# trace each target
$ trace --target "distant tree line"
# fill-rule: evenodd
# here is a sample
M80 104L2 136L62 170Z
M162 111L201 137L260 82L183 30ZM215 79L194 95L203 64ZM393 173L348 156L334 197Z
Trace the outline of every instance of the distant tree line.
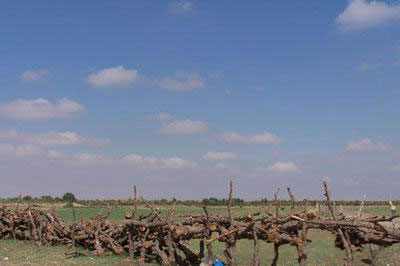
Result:
M33 197L29 195L22 196L18 197L4 198L0 198L0 203L8 203L23 202L42 203L40 202L47 203L68 202L76 202L77 200L74 194L70 192L66 192L68 193L64 193L62 197L54 197L50 195L46 195L39 197Z
M134 202L133 198L127 199L105 199L83 200L77 199L73 193L67 192L61 197L54 197L50 195L46 195L39 197L34 197L27 195L20 197L4 198L0 198L0 203L13 203L18 202L41 203L70 203L75 202L87 206L105 206L110 205L129 206L133 206ZM148 201L155 205L170 205L174 203L178 205L189 206L225 206L229 203L227 198L219 198L212 197L208 198L205 198L201 200L179 200L175 198L170 199L150 200ZM241 207L246 206L266 206L275 204L274 200L263 198L259 200L246 200L238 198L232 198L232 206L237 206ZM338 206L357 206L361 205L362 200L336 200L335 203ZM388 201L378 200L380 201L365 201L364 206L379 205L388 205ZM326 202L322 200L308 200L307 203L310 206L314 206L318 203L323 206ZM288 206L292 204L291 201L284 199L280 199L278 202L280 206ZM294 201L295 206L304 206L304 200ZM392 204L400 206L400 201L395 200Z

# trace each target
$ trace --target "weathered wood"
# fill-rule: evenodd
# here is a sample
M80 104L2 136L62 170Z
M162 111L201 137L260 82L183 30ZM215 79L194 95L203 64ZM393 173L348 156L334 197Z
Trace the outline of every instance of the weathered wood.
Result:
M341 228L339 227L337 230L338 235L339 235L344 247L346 253L346 257L344 260L344 266L348 266L352 265L353 259L353 252L352 250L349 242ZM332 207L329 190L328 189L327 181L324 181L323 184L325 193L324 194L326 198L328 207L331 214L333 220L336 221L336 216L334 208Z
M278 195L280 191L280 189L278 186L277 192L274 193L274 197L275 211L275 217L278 218L279 218L280 214L279 210L280 208L278 200Z
M287 187L288 194L290 199L291 205L291 214L293 214L294 213L295 205L294 206L295 202L295 199L293 194L290 188L291 187Z
M260 260L259 253L258 238L257 233L257 229L254 225L252 229L253 237L253 243L254 247L253 258L253 266L259 266L261 265Z
M370 217L346 216L342 214L337 214L333 208L331 199L327 184L323 184L330 217L323 218L318 215L309 215L315 211L311 208L307 209L307 201L304 202L304 208L297 210L292 209L290 215L279 215L278 191L274 197L276 210L275 215L262 216L257 212L235 218L232 212L233 185L230 181L228 210L226 216L210 216L206 207L203 205L204 215L189 215L181 216L179 221L174 220L175 205L172 205L167 215L162 216L156 207L147 202L143 201L150 210L148 215L140 216L138 220L130 218L121 224L114 224L109 222L106 215L98 215L91 220L84 220L66 223L59 218L53 209L49 212L44 212L33 207L13 210L0 206L0 239L18 239L32 241L40 245L66 245L85 248L93 251L95 255L102 256L113 253L120 254L124 251L129 253L130 259L137 259L142 266L146 263L162 263L166 265L197 265L204 260L206 249L209 262L213 257L212 243L216 240L225 244L224 254L229 265L236 265L236 243L243 239L252 240L254 249L253 257L246 265L261 265L258 241L263 241L274 245L274 258L271 265L278 265L279 253L279 247L283 245L290 245L296 247L298 252L298 261L300 265L305 265L307 261L307 244L312 241L307 236L308 229L324 230L337 234L335 246L346 251L345 265L351 265L353 253L359 251L366 244L375 244L381 246L389 246L400 242L400 226L396 226L394 221L399 216L374 216ZM188 241L193 239L199 240L199 251L195 251L188 245ZM81 256L77 248L75 251L66 253L68 257Z

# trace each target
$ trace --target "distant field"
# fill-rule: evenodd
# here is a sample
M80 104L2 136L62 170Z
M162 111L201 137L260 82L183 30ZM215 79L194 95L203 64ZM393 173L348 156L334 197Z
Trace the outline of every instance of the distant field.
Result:
M61 246L53 247L41 247L33 244L15 240L0 240L0 265L130 265L126 255L120 256L109 256L102 258L91 256L85 256L77 258L66 259L64 253L68 251L68 247ZM328 232L311 231L309 235L313 241L308 247L308 252L309 256L308 265L342 265L343 252L334 247L334 236ZM238 264L247 266L252 256L253 249L251 241L241 240L237 244L238 256ZM76 220L89 219L100 213L107 213L107 207L80 207L75 209ZM297 265L297 255L296 248L289 246L281 247L280 265ZM384 249L380 252L382 266L388 264L395 265L393 259L394 254L397 253L397 266L400 262L400 246L397 246ZM269 265L272 260L273 254L272 245L268 245L260 241L260 253L262 260L262 265ZM178 220L180 215L190 215L203 214L202 208L192 207L177 206L175 214ZM126 207L114 207L111 212L109 218L113 222L123 222L125 212L130 209ZM368 206L363 209L363 213L386 215L390 215L390 211L388 207L380 206ZM235 215L244 215L262 210L258 207L237 207L233 209ZM64 220L69 222L73 220L72 208L58 208L57 212ZM356 253L355 265L366 265L361 261L370 258L369 248L366 245L366 249L361 253ZM226 208L222 207L208 207L210 215L226 215ZM214 242L214 250L222 259L222 243L218 243ZM350 212L356 212L359 207L347 207L343 210ZM140 208L138 214L146 214L148 210ZM168 207L160 207L164 215L168 211ZM191 243L194 248L198 247L198 241L192 241ZM89 251L82 251L89 254ZM284 213L286 210L280 210Z

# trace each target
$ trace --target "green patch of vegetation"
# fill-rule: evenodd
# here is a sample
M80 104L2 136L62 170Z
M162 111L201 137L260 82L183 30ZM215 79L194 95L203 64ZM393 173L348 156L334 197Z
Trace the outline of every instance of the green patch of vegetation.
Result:
M65 246L55 246L51 247L47 246L39 246L30 242L26 242L17 240L0 240L0 265L132 265L128 260L127 255L99 257L89 255L87 256L81 256L68 259L65 255L66 251L70 253L71 249ZM84 253L91 254L88 251L80 250Z

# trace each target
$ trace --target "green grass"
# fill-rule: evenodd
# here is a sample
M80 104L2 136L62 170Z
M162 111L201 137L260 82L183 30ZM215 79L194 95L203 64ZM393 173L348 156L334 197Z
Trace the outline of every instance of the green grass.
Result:
M76 220L85 219L89 219L94 217L99 214L107 214L107 207L75 207L75 216ZM204 213L203 209L199 207L195 207L177 206L175 212L175 217L178 219L184 219L178 216L191 215L203 215ZM125 215L125 213L132 210L132 208L124 207L117 207L113 208L109 216L109 220L113 222L123 222ZM58 215L65 221L70 222L73 220L73 212L72 208L66 207L58 208L57 211ZM262 210L261 208L253 207L237 207L233 209L234 214L242 216ZM227 211L225 207L209 207L208 211L210 215L227 215ZM142 207L138 209L138 215L148 214L149 210ZM169 208L164 206L160 207L161 215L167 215Z
M126 255L116 256L97 257L95 256L83 256L67 259L64 253L72 251L71 249L65 246L55 246L51 247L45 246L39 246L30 242L26 242L17 240L0 240L0 265L129 265L128 259ZM89 254L87 251L81 251Z
M126 254L118 256L110 256L100 257L92 256L90 251L81 251L89 255L68 259L63 254L71 250L67 247L63 246L47 247L41 247L29 242L13 240L0 240L0 265L131 265ZM342 265L342 260L344 256L343 251L334 247L334 237L331 233L312 230L309 234L309 238L313 241L308 246L308 265ZM253 254L253 242L249 240L242 240L237 243L237 258L239 265L249 265ZM295 247L287 245L281 247L280 254L279 265L297 265L297 252ZM76 219L90 219L100 213L107 213L107 207L77 207L75 210ZM270 265L273 258L273 245L259 241L260 250L260 254L262 261L262 265ZM392 263L394 253L400 254L400 245L380 251L381 260L378 265L384 265ZM199 215L203 214L202 208L178 206L175 212L176 219L184 219L178 217L185 215ZM115 207L111 212L109 218L112 222L123 222L126 210L127 212L132 208L122 207ZM386 207L375 207L366 206L362 211L366 213L386 215L390 215L390 210ZM235 215L245 215L261 210L257 207L234 207L233 211ZM72 208L60 208L56 211L65 221L70 222L73 220ZM355 255L355 265L365 265L361 260L370 258L368 245L364 251ZM227 215L227 210L223 207L210 207L208 210L210 215ZM213 243L213 248L216 255L223 259L223 255L224 244L217 241ZM199 241L195 240L189 242L194 249L198 249ZM356 212L359 207L345 207L346 211ZM144 214L148 213L148 209L140 208L138 214ZM168 207L161 207L162 214L168 213ZM398 263L400 262L400 255L398 255ZM286 210L281 210L283 214Z

